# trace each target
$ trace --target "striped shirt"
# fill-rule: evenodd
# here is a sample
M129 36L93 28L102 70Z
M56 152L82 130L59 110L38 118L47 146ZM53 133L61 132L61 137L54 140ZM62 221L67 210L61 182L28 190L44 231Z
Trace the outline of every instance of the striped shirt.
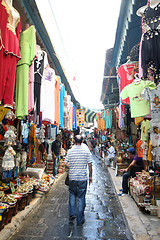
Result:
M88 163L91 163L92 161L91 153L90 152L87 146L83 146L86 144L83 144L79 145L75 145L70 149L69 149L67 154L65 160L69 165L69 179L72 180L80 181L84 181L88 179L87 175L87 171Z

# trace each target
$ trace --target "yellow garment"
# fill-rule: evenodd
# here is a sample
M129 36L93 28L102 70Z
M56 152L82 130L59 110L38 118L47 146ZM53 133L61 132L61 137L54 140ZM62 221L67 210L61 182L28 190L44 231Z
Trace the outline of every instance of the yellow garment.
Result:
M144 117L136 117L135 120L135 125L139 125L144 119Z
M152 148L152 144L151 140L149 140L148 153L148 161L152 161L152 152L151 154Z
M105 130L105 122L104 118L101 117L99 113L96 114L97 120L97 126L98 130L102 129L100 130Z
M1 122L6 114L10 109L8 108L4 108L4 106L0 106L0 122Z

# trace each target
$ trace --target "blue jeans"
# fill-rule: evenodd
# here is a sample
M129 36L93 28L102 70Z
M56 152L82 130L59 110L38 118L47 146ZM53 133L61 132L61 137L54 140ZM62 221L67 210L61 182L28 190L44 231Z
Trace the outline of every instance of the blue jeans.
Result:
M76 216L77 218L77 224L81 224L84 220L84 212L86 204L85 199L87 187L87 180L85 181L79 181L71 180L69 183L69 216Z
M128 193L128 180L131 175L130 176L130 172L124 172L122 178L122 187L123 191L122 189L123 193L129 194Z
M53 156L53 175L56 176L57 174L57 170L59 165L60 157L58 154L55 159Z

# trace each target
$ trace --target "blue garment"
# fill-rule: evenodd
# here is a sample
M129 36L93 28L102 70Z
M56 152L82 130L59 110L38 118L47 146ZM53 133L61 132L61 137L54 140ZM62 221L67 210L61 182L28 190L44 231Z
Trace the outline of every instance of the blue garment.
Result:
M87 186L87 181L77 181L73 180L69 182L69 216L76 216L77 220L77 224L79 224L83 223L84 219L84 212L86 204L85 198L86 194Z
M112 126L112 110L108 110L104 112L105 127L105 129L109 129L108 128L110 129Z
M77 120L76 109L75 105L73 105L73 129L77 129Z
M66 94L65 92L65 88L64 84L61 84L60 89L60 116L59 123L59 127L63 128L63 122L64 108L64 98Z

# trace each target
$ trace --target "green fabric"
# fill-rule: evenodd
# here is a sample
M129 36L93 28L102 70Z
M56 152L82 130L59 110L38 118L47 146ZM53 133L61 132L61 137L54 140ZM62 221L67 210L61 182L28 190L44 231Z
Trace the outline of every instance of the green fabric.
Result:
M149 138L148 132L150 128L150 124L149 120L144 121L146 120L144 120L141 124L141 140L144 141L148 141L148 136Z
M29 67L32 63L35 57L35 28L34 26L30 26L29 28L24 31L20 34L20 40L19 45L20 43L21 60L19 60L17 64L16 75L16 110L15 114L18 119L22 119L26 116L28 115L28 93L29 73Z
M26 117L28 114L28 84L29 78L28 80L29 70L29 65L25 64L22 65L17 67L16 78L16 109L15 114L18 119L23 119L25 115Z
M130 100L131 112L131 116L132 118L144 116L149 114L150 113L150 109L149 102L148 100L144 100L141 94L145 87L149 87L150 90L154 89L156 86L154 82L149 81L145 81L141 80L140 82L136 84L133 82L125 87L122 91L120 95L122 99L126 99L128 96Z
M24 64L26 64L31 65L33 60L35 57L35 28L33 25L31 26L20 34L20 38L19 43L20 46L21 60L18 61L17 66Z

